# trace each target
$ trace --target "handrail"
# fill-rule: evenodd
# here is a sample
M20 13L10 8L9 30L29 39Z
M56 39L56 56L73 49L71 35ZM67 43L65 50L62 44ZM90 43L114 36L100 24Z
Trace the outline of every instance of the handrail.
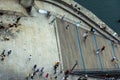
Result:
M38 1L42 1L56 6L64 10L77 18L81 20L90 27L93 27L94 28L93 26L86 21L81 18L77 15L73 13L59 5L50 1L44 0L40 0ZM114 39L120 44L120 40L118 39L114 36L108 32L104 30L101 29L99 25L88 17L83 13L79 11L79 13L83 16L89 21L92 23L98 28L106 33ZM56 1L72 9L73 9L73 7L65 2L60 0L54 0L52 1ZM106 38L107 39L112 40L110 39L98 30L97 30L95 27L96 31Z
M120 40L119 40L108 32L108 31L101 29L99 25L94 21L87 16L83 13L80 11L78 11L79 13L91 22L97 26L95 27L97 27L108 34L119 42L120 42ZM73 7L64 1L62 0L52 0L58 2L72 9L75 9Z

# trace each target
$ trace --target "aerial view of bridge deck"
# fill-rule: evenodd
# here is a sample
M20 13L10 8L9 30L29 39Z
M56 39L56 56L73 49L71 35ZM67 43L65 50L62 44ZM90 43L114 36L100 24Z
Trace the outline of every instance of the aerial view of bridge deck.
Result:
M120 39L119 35L106 24L101 20L94 14L92 12L76 2L72 0L0 0L0 44L1 42L0 51L0 80L119 80L120 78Z

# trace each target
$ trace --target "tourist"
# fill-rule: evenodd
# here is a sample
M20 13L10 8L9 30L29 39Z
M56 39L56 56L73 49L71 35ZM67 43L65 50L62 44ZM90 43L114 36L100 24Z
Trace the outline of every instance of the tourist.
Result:
M97 50L96 53L98 54L100 51L101 53L105 50L105 46L102 46L102 48Z
M94 34L95 31L93 27L91 27L90 32Z
M31 56L27 59L30 61L32 59L32 55L29 55Z
M69 25L67 25L66 28L67 31L69 29Z
M63 20L65 16L64 14L61 18L61 20Z
M47 79L49 75L49 74L48 72L45 76Z
M7 57L8 56L11 54L12 50L9 50L8 53Z
M43 73L44 67L42 67L40 71L40 76L42 76L44 72Z
M8 24L9 29L10 28L15 26L11 24Z
M101 50L99 51L101 52L105 50L105 46L102 46Z
M85 41L87 39L88 35L88 31L84 32L86 33L83 33L83 41Z
M56 74L57 67L59 66L59 62L56 62L54 66L54 74Z
M20 16L18 17L17 18L17 19L15 23L18 24L18 23L21 18Z
M2 51L1 56L5 56L5 50L3 50L3 53Z
M70 72L69 70L66 70L64 74L65 76L64 80L67 80L68 77Z
M38 69L34 72L38 73L39 71L39 69Z
M1 61L4 61L5 58L6 57L2 56Z
M37 67L36 63L33 67L34 72Z
M114 56L111 60L111 62L115 61L117 58Z

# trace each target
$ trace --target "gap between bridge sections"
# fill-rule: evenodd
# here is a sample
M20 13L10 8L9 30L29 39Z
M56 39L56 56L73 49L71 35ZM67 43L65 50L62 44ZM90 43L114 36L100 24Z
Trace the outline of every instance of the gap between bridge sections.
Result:
M82 68L85 70L86 69L83 56L82 53L82 49L81 45L80 41L81 43L80 38L78 32L78 27L76 25L76 36L78 40L79 52L80 50L80 56L82 60Z
M101 62L100 52L96 55L98 55L98 58L100 65L99 64L101 71L103 69L102 60ZM96 38L96 36L97 35L93 34L94 44L95 42L96 50L95 51L99 50L98 49L98 46Z
M117 58L114 48L113 44L112 46L112 41L110 41L111 49L112 47L112 52L113 56ZM119 68L118 62L116 67L115 65L116 68Z

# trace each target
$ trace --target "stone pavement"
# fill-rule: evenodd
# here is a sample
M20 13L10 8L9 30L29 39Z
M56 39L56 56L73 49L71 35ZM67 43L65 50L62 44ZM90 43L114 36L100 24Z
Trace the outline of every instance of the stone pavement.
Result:
M45 17L46 16L40 14L36 14L36 17L22 17L20 20L19 24L22 24L16 28L14 27L8 29L8 30L2 30L4 34L1 34L0 37L0 41L1 45L0 48L0 52L1 54L4 49L5 51L6 56L9 49L10 50L11 48L12 52L11 55L6 57L4 61L0 61L0 80L25 80L25 77L29 75L28 74L33 72L32 69L34 64L37 64L37 68L42 69L40 68L45 67L43 76L45 76L48 72L52 77L54 72L53 68L53 64L54 65L56 61L59 61L58 51L57 46L56 39L54 31L54 26L49 24L49 19ZM4 15L0 17L0 21L3 21L3 23L6 28L7 29L8 23L14 23L16 17L12 15ZM3 38L4 37L8 37L9 39L8 41L4 41ZM31 55L33 56L29 62L28 59L30 56ZM50 79L50 75L49 78L47 79ZM41 80L43 80L42 78Z

